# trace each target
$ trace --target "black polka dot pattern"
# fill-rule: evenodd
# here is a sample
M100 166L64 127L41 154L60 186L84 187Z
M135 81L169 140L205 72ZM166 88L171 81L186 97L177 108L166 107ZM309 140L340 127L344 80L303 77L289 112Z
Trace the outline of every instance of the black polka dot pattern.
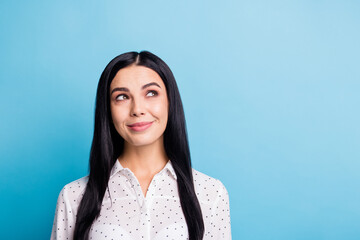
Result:
M91 227L89 235L89 239L100 240L113 240L117 239L132 240L144 239L149 240L174 240L189 239L186 221L180 205L177 183L177 178L170 159L163 169L153 177L145 196L137 179L130 169L123 168L117 160L112 169L107 190L104 197L100 214ZM231 239L229 199L228 193L224 185L218 180L208 176L192 168L193 173L195 190L201 206L205 227L204 240L211 239ZM76 220L76 213L88 180L88 175L64 186L59 194L51 236L51 240L60 239L72 239Z

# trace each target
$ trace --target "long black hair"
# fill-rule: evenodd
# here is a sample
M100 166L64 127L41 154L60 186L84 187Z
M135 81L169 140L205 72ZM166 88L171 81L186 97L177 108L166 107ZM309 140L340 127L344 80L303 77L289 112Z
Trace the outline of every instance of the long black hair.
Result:
M190 154L184 112L180 94L174 76L167 64L157 56L147 51L139 52L129 52L120 55L111 60L102 73L98 85L96 97L95 116L94 132L89 161L89 176L86 188L82 199L78 209L74 233L74 239L88 239L91 226L95 219L99 216L104 195L107 188L111 170L117 159L121 155L124 145L124 140L117 132L111 120L110 103L110 85L117 72L121 69L131 65L144 66L153 70L160 76L166 87L169 104L168 122L164 134L164 146L167 156L171 161L177 176L178 189L182 208L187 224L189 236L189 240L199 240L203 238L204 230L204 224L201 209L194 188Z

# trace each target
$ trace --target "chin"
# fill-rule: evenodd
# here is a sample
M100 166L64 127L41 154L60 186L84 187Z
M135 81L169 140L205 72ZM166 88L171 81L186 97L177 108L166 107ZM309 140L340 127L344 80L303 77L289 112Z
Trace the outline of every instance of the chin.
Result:
M130 144L136 147L138 147L150 145L154 143L154 141L148 141L150 142L146 141L137 141Z
M140 137L136 139L131 139L131 141L127 141L132 145L138 147L143 146L150 145L156 142L159 139L147 139L143 137Z

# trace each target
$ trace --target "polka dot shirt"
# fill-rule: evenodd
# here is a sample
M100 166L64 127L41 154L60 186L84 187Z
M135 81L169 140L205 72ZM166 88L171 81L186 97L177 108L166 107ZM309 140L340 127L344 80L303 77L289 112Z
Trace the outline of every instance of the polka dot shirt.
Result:
M103 200L100 215L92 224L89 234L89 239L98 240L113 240L117 239L130 240L162 240L166 239L171 240L189 239L186 221L182 211L178 191L177 178L170 159L163 169L153 177L145 197L137 179L130 169L122 167L119 161L115 163L111 171L108 187ZM192 168L195 190L201 207L205 228L203 240L226 239L231 239L229 199L228 193L224 185L218 180L208 176ZM72 239L76 220L76 213L86 187L88 175L64 186L59 195L57 202L54 221L51 236L51 240Z

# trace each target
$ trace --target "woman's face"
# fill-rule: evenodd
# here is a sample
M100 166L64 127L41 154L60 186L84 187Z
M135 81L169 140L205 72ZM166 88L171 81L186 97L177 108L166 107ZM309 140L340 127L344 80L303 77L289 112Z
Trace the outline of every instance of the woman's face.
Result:
M156 72L149 68L141 66L132 65L118 71L111 83L110 88L110 103L112 120L117 131L124 140L131 145L138 146L148 145L162 140L167 123L168 117L168 109L169 105L165 86L160 76ZM139 126L133 125L140 124Z

